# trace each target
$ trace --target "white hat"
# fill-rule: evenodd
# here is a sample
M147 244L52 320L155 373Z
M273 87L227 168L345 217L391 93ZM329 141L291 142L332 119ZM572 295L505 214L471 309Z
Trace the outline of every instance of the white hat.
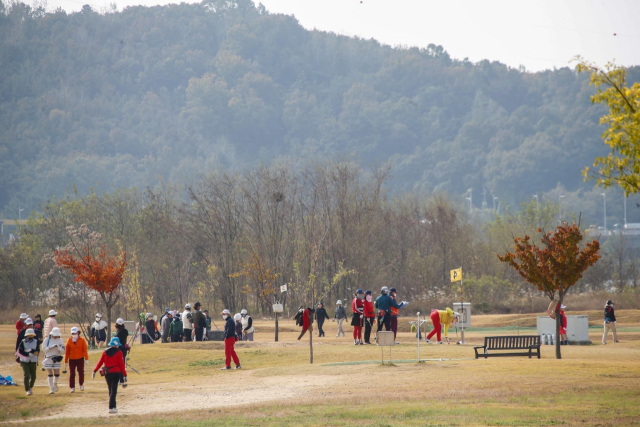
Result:
M225 314L229 315L230 313L228 309L224 309L222 312L223 316Z
M25 332L25 336L34 336L36 335L34 329L30 328L28 328Z
M236 313L234 316L234 320L236 321L241 320L242 317L240 313Z
M98 312L95 316L95 317L102 318L102 315L99 313Z
M342 305L342 301L341 300L337 300L336 304L338 305Z
M246 315L248 313L246 309L242 309L240 313L242 314L240 315Z
M152 313L146 313L146 318L153 317Z
M185 309L190 310L191 308L191 306L188 302L185 306Z
M21 319L23 320L28 318L28 315L26 313L22 313L20 316L20 320Z
M49 311L49 316L56 316L58 313L54 310L53 309Z
M72 327L71 330L71 334L74 334L79 332L79 329L76 327Z
M27 318L25 322L26 325L31 325L33 324L33 320L31 318Z
M124 325L124 320L122 318L118 318L116 321L116 324L120 325Z
M55 327L51 330L50 335L51 336L61 336L61 332L59 327Z
M566 308L566 307L563 303L560 308L562 309Z

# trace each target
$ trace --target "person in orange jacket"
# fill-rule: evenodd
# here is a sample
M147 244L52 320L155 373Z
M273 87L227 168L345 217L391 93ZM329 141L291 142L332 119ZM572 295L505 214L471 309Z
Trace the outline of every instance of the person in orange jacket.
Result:
M76 370L78 371L79 383L81 391L84 391L84 364L89 365L89 359L87 343L85 339L80 336L80 330L76 327L71 327L71 336L67 341L65 348L65 364L64 371L67 372L67 365L70 364L71 371L69 378L69 385L71 394L75 392L75 376Z
M459 313L454 313L451 308L447 307L446 310L441 310L433 309L430 316L433 324L434 329L429 333L425 340L426 342L431 343L430 338L435 334L437 334L437 343L442 345L441 336L441 327L444 326L444 335L449 343L448 332L449 326L453 324L458 321L459 317Z

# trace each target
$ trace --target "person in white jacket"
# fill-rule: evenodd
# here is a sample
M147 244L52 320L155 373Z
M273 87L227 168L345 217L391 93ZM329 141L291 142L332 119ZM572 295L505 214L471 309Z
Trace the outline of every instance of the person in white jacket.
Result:
M90 337L95 339L99 349L100 349L106 344L107 334L107 323L102 319L102 315L98 312L95 317L95 322L91 325Z
M60 373L61 364L65 354L65 346L61 336L61 332L58 327L54 327L51 331L49 335L44 341L44 345L43 349L45 353L45 358L43 362L43 367L47 370L48 378L48 382L50 389L50 395L58 391L58 387L57 385Z
M185 309L181 316L183 324L183 328L184 340L186 342L192 341L192 335L194 335L194 331L193 318L191 311L191 306L188 302L185 306Z

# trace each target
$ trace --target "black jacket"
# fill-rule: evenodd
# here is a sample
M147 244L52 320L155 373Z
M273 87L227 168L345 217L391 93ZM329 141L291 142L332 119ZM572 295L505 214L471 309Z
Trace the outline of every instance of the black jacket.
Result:
M231 338L235 339L237 335L236 334L235 322L233 318L230 316L228 316L225 322L224 331L224 338L227 339Z
M196 328L205 328L206 326L206 317L202 311L198 310L193 314L193 320L195 329Z
M320 323L324 322L325 319L329 319L329 317L324 307L318 309L316 309L315 316L318 323Z
M611 322L615 322L616 321L614 309L612 306L606 306L604 310L604 314L605 320L607 320Z
M127 344L128 336L128 330L122 325L121 327L117 327L116 337L118 338L121 344L121 347L124 347L125 344Z
M23 341L25 337L26 329L22 329L18 334L16 343L15 350L17 351L21 342Z

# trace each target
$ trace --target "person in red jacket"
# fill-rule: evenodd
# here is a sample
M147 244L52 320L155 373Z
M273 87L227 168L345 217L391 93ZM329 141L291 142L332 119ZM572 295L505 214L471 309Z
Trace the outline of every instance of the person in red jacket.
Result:
M364 343L370 345L370 337L371 333L375 320L375 314L372 297L372 291L368 289L365 293L364 308L364 323L365 327L364 338Z
M16 323L16 332L18 336L20 332L21 331L26 329L26 325L25 322L28 317L29 316L25 313L22 313L20 316L19 320Z
M364 345L362 338L362 329L364 310L364 292L362 289L358 289L352 301L352 319L351 324L354 328L353 333L354 341L354 345Z
M92 378L95 379L96 372L104 365L105 377L109 391L109 413L113 414L117 413L116 398L118 385L120 381L121 373L125 380L126 380L127 375L123 356L120 350L121 343L117 337L113 337L109 343L108 347L103 353L92 374Z
M563 310L567 307L565 305L561 305L560 312L559 312L561 316L560 335L560 344L563 345L568 345L568 340L566 328L567 328L567 318L565 314L565 310Z

